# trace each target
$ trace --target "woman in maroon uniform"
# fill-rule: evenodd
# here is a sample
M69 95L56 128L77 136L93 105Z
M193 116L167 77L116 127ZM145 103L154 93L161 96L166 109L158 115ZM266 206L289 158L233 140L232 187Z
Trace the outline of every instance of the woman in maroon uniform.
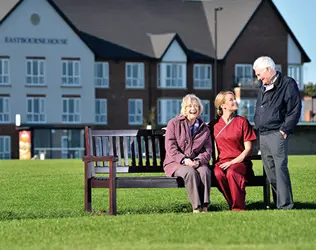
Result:
M252 141L256 140L256 136L254 131L247 119L234 114L238 108L234 94L229 91L221 92L216 96L215 103L217 110L218 117L212 126L213 133L218 152L218 158L215 165L214 173L219 185L220 190L224 195L228 203L232 210L245 210L245 198L246 194L245 185L247 179L253 175L252 162L246 157L251 153L252 147Z

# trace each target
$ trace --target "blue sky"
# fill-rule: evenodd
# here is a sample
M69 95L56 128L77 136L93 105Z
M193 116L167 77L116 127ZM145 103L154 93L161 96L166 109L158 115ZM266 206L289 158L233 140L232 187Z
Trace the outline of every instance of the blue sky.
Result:
M303 77L304 83L311 82L316 83L316 30L315 26L316 22L315 16L316 4L316 0L273 0L274 3L297 39L311 60L313 62L304 64L303 71Z

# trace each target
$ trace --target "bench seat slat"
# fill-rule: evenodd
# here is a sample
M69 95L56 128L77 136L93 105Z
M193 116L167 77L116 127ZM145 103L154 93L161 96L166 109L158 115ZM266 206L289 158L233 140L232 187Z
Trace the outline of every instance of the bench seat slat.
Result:
M174 177L158 176L142 177L138 177L132 176L134 177L116 177L116 187L119 188L175 188L184 187L184 181L180 178ZM108 183L109 177L96 177L92 179L92 186L96 188L108 188ZM261 176L256 176L249 180L249 182L245 185L250 186L258 186L259 183L264 183L264 178ZM211 184L212 187L217 187L217 183L213 176Z

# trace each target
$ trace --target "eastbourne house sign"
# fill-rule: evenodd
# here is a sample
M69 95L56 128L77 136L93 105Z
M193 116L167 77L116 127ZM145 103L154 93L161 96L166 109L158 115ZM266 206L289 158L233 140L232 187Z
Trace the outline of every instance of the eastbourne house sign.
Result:
M4 39L5 43L24 44L39 44L58 45L67 45L68 41L68 39L47 38L43 38L25 37L5 37Z

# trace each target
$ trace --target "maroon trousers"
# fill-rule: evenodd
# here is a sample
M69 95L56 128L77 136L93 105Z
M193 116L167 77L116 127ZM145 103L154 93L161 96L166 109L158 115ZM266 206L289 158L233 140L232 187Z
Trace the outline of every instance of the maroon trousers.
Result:
M219 189L223 194L228 203L232 210L246 210L245 204L246 192L245 185L249 176L253 175L252 164L251 162L243 162L231 165L228 169L222 170L219 166L221 163L218 162L215 166L214 171L215 176L219 185Z

